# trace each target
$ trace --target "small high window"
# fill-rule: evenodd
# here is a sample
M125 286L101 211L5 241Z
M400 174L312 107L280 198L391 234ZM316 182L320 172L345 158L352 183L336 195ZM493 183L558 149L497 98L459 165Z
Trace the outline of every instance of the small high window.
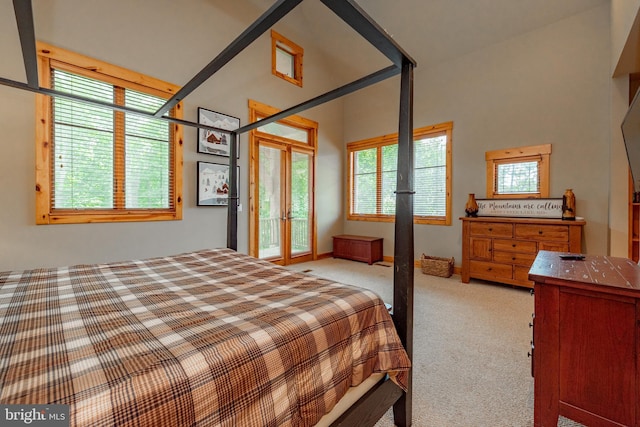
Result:
M551 151L551 144L522 147L486 152L487 198L546 198L549 194L549 162Z
M285 80L302 87L302 74L303 48L299 46L280 34L272 30L271 32L272 44L272 73L277 76Z

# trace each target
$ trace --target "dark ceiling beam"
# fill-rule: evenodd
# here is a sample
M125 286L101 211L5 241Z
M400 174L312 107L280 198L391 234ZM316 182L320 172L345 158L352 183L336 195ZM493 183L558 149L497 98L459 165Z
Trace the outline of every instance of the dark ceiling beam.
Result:
M156 119L191 127L210 130L218 132L229 133L229 130L201 124L180 119L168 116L156 117L154 112L144 111L121 105L104 102L76 95L58 91L53 89L39 87L34 88L25 83L12 80L0 77L0 85L11 87L53 97L64 98L114 110L137 115L152 119Z
M19 34L28 87L35 88L39 86L37 57L33 16L32 8L32 4L30 0L13 0L14 10Z
M155 113L157 117L161 116L191 93L254 41L301 2L303 0L279 0L240 35L226 48L204 68L186 84Z
M354 92L384 80L400 73L402 69L393 65L390 66L343 86L328 92L285 110L240 128L235 131L237 133L243 133L275 121L280 120L289 116L314 107Z
M385 30L381 27L362 9L352 0L320 0L330 9L376 48L397 66L402 67L404 60L408 61L415 67L416 63L393 39Z

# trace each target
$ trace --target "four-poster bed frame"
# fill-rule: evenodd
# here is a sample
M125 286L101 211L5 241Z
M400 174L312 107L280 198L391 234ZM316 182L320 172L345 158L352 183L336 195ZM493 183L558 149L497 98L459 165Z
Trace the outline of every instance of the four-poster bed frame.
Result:
M227 226L227 247L237 251L237 204L238 194L236 174L236 158L238 135L351 93L396 75L400 75L400 93L398 157L395 225L393 322L410 359L413 352L413 298L414 252L413 229L413 73L416 63L387 33L352 0L320 0L328 8L369 42L391 61L392 65L266 118L239 128L231 134L230 149L230 197ZM26 83L0 78L0 84L55 97L63 97L98 105L125 112L155 118L188 126L214 130L218 128L164 116L170 109L185 98L300 3L303 0L278 0L252 24L154 113L96 101L39 86L34 24L31 0L13 0L27 79ZM412 402L411 375L407 389L406 393L390 380L382 381L363 396L360 401L335 422L335 426L372 425L393 405L396 425L411 426Z

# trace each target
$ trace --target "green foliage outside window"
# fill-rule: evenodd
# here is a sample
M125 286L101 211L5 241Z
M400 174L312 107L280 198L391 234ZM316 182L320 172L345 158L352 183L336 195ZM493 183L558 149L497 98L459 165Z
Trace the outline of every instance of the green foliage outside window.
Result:
M115 162L118 155L117 138L124 138L124 167L125 209L168 208L170 204L170 154L171 146L169 124L163 121L131 114L124 114L124 129L117 129L116 113L110 109L62 98L55 98L53 102L54 136L54 207L58 209L111 209L115 207L114 194L116 189ZM60 70L53 70L53 87L57 90L109 103L115 103L116 88L112 85ZM124 97L126 106L150 112L155 111L164 103L164 99L126 89Z
M352 214L363 215L395 215L396 201L398 143L382 145L378 147L361 149L353 151L353 163ZM414 141L414 215L432 217L439 217L446 216L447 202L447 135L438 135L433 137L423 137ZM381 170L378 170L378 156L380 156Z

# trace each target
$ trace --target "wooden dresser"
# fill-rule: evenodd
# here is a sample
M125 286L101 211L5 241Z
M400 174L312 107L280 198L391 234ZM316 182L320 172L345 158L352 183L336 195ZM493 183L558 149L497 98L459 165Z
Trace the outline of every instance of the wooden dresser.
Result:
M557 426L559 414L589 426L640 426L640 328L640 266L627 258L587 255L583 261L562 260L558 252L540 251L530 271L529 278L534 281L535 312L533 326L534 420L535 427Z
M473 278L532 288L534 283L528 280L529 270L539 250L546 250L581 253L582 228L585 224L584 220L565 221L557 219L516 218L498 217L462 217L463 230L462 241L462 267L461 276L462 282L467 283Z

